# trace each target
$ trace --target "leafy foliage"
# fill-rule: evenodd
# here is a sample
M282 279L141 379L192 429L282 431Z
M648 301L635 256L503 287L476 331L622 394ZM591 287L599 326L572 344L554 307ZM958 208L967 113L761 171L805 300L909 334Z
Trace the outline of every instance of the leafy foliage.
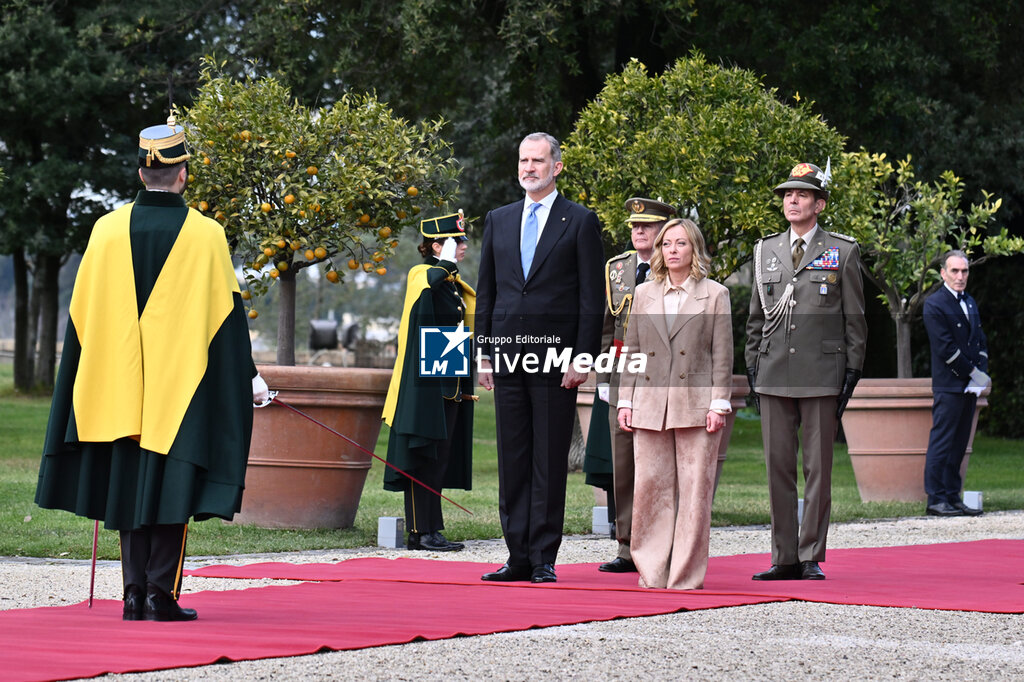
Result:
M951 171L946 171L932 183L917 180L910 157L897 161L895 166L882 154L871 154L862 150L855 153L845 153L836 170L834 200L822 222L856 238L861 248L864 275L877 287L897 326L897 369L900 377L911 377L910 323L920 310L927 295L940 285L938 267L944 253L954 248L967 252L972 265L980 264L992 257L1024 252L1024 238L1010 236L1006 227L994 232L994 217L1003 202L982 189L982 201L966 206L964 199L965 183Z
M650 76L645 66L634 59L621 73L608 76L604 89L583 111L565 145L563 183L567 190L596 211L611 242L624 245L630 240L625 199L638 195L662 199L679 207L682 213L695 212L713 255L713 278L722 279L750 258L755 240L780 228L780 213L772 201L772 187L800 160L824 163L828 157L839 157L843 137L810 111L808 102L785 105L750 71L710 64L699 52L678 61L661 75Z
M184 117L193 154L190 197L193 206L222 223L235 253L243 262L249 300L263 294L276 278L294 283L295 272L315 264L328 263L327 280L341 281L349 270L386 272L385 262L394 251L401 230L416 223L423 207L443 207L454 198L459 170L442 135L443 120L413 124L394 116L389 108L371 95L345 95L331 107L312 109L293 101L288 90L272 77L235 79L218 72L215 65L208 62L202 74L199 96ZM294 302L281 313L294 314Z

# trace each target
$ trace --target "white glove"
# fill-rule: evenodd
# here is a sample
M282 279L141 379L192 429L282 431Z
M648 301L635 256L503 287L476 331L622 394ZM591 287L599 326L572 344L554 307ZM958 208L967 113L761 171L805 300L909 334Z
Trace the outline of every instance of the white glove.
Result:
M442 261L456 262L456 254L457 244L455 238L448 237L443 244L438 258Z
M984 387L976 385L971 381L965 389L964 388L964 393L972 393L976 396L980 396L983 391L984 391Z
M991 385L991 380L990 376L978 368L974 367L971 372L970 377L971 381L982 388L986 388Z
M269 398L269 391L268 386L261 376L258 374L252 379L253 403L258 405L266 402Z
M608 383L597 383L597 394L599 399L607 403L610 399L610 387Z

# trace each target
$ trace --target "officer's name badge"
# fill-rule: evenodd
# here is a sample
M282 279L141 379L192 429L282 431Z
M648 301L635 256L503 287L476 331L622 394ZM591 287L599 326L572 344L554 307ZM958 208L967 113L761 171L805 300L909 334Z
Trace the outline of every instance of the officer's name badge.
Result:
M838 270L839 266L839 247L830 247L824 252L810 263L805 269L818 270Z

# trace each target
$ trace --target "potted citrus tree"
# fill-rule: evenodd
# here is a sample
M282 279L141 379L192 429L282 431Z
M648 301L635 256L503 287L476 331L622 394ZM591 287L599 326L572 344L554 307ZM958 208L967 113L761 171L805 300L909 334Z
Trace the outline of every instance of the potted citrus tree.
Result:
M294 101L286 87L273 78L235 78L219 72L216 63L205 62L197 99L182 115L192 150L188 195L192 206L222 223L239 265L251 319L259 315L259 299L271 287L278 287L277 365L260 365L259 370L278 397L371 450L377 439L390 370L347 368L295 367L295 305L297 277L304 268L318 267L329 282L342 283L347 277L383 275L404 229L416 224L421 207L446 204L456 191L459 168L441 134L444 121L411 123L398 117L373 95L346 94L331 106L310 108ZM236 521L268 526L344 528L352 525L371 456L284 408L273 404L256 412L243 507Z
M778 230L781 218L770 197L779 177L799 161L839 156L844 138L812 112L808 101L785 103L751 71L711 64L697 51L660 74L650 75L643 64L633 59L620 73L609 76L602 91L581 113L575 128L565 142L563 179L567 194L596 211L603 227L608 257L632 247L624 202L631 196L657 197L676 206L682 216L696 215L712 256L712 278L723 281L751 258L755 242L762 236ZM726 421L719 453L719 474L725 458L736 410L744 405L748 390L745 374L733 376L733 412ZM581 391L581 403L591 398Z
M897 378L891 379L865 379L860 382L842 418L843 426L862 501L889 500L918 501L926 499L923 484L924 462L931 422L932 395L930 378L912 378L911 322L920 314L925 298L941 285L938 269L942 255L952 248L964 250L972 268L995 256L1022 252L1024 239L1009 236L1005 227L996 232L993 222L1002 201L983 191L981 201L965 207L963 196L965 184L949 170L932 183L916 179L910 156L893 164L883 155L862 151L844 154L835 171L834 201L823 222L859 240L863 274L879 291L896 327ZM977 409L988 405L984 393Z

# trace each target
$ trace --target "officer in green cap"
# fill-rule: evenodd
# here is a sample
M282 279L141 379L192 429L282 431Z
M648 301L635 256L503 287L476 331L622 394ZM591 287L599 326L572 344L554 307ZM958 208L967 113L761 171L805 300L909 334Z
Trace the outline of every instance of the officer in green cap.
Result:
M467 249L465 218L461 212L421 221L422 243L418 246L425 263L413 267L409 273L400 327L397 358L382 417L390 428L387 461L409 477L390 467L385 470L384 489L404 492L407 548L411 550L456 551L465 548L462 543L449 541L441 532L444 528L440 493L443 488L470 489L472 468L473 389L472 352L466 355L467 376L422 376L419 367L421 328L426 327L453 327L471 332L476 293L459 275L458 266Z
M267 388L252 362L247 320L222 225L187 207L182 196L188 174L184 129L171 118L166 124L145 128L138 137L139 175L146 188L130 203L97 220L78 270L41 464L35 503L45 508L62 509L104 522L105 528L119 530L124 587L123 620L193 621L196 611L178 606L188 519L231 518L240 508L251 433L253 402L267 399Z
M802 162L794 167L786 180L775 188L790 229L758 240L754 252L754 279L748 317L745 357L750 386L761 414L763 441L768 475L772 529L772 567L753 576L754 580L825 579L819 564L824 561L831 502L832 447L838 420L860 376L865 356L866 326L859 249L855 239L822 229L817 220L829 197L830 168ZM803 518L798 524L797 451L801 445L805 478Z
M635 287L647 280L650 270L649 262L653 254L655 239L667 220L676 215L676 209L664 201L640 197L632 197L625 202L625 210L629 212L628 223L631 227L632 248L608 260L605 267L606 304L601 348L615 352L621 349L629 321ZM611 438L612 490L609 496L609 507L614 509L614 525L618 548L616 558L599 566L600 571L621 573L636 571L630 552L634 474L632 434L623 431L618 427L615 408L618 397L620 375L616 373L603 373L598 376L598 394L594 410L607 410L607 416L602 419L591 418L592 429L601 428L607 423ZM598 443L608 443L607 438L588 438L587 457L593 461L598 455L595 449Z

